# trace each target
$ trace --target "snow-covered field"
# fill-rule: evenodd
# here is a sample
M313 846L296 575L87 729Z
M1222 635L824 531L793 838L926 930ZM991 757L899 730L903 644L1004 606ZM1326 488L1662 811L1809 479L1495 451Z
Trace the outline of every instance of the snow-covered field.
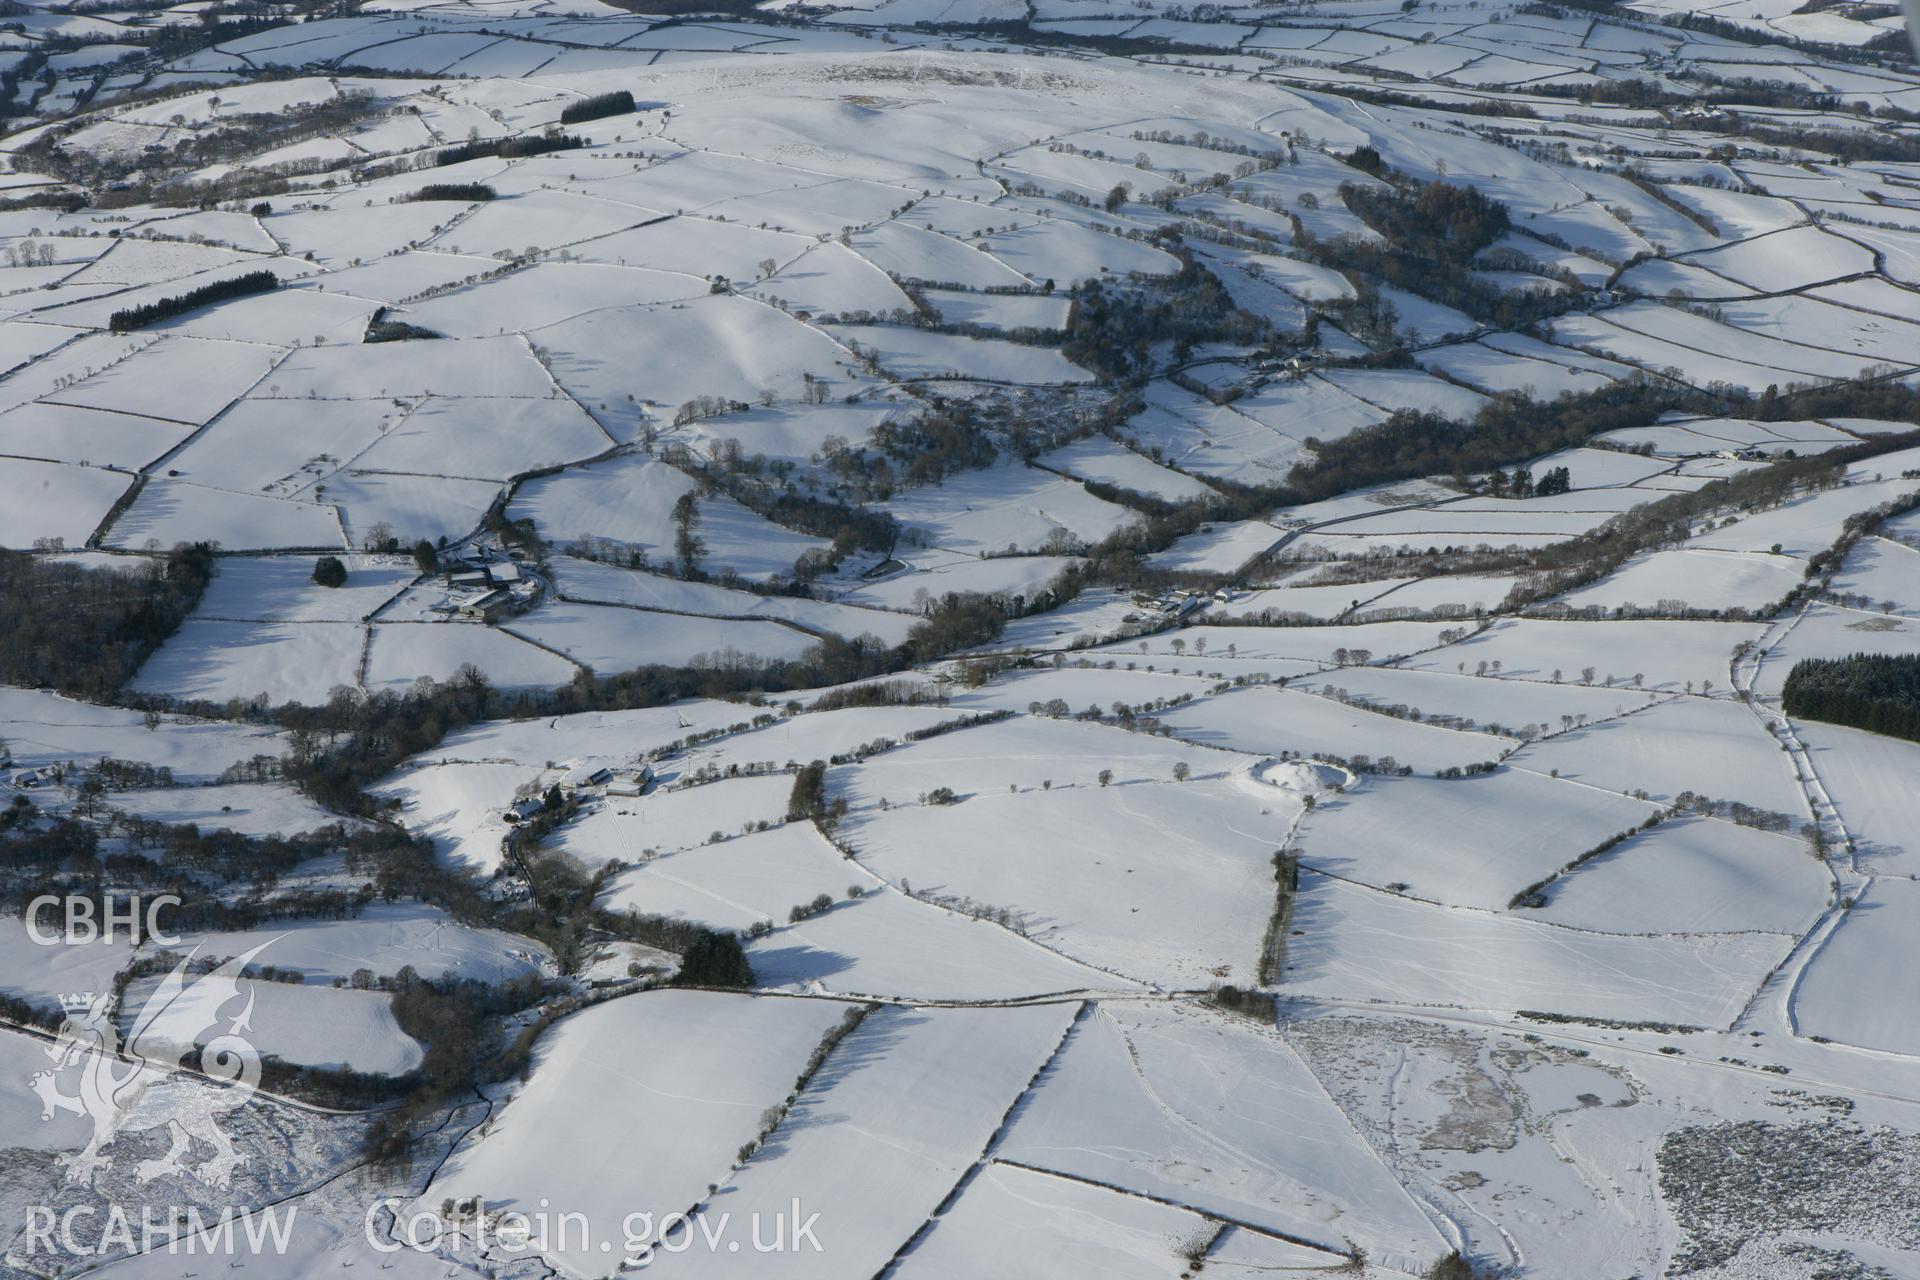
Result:
M815 637L801 630L771 622L729 620L683 616L615 606L565 602L551 604L527 616L514 619L506 630L585 666L611 672L644 662L683 667L731 653L766 662L797 658L818 642Z
M293 920L243 931L182 935L170 950L200 950L203 955L230 957L260 949L256 962L300 974L306 983L330 985L351 979L356 970L369 969L375 977L390 978L406 967L429 979L445 974L496 982L539 972L549 962L544 947L513 934L465 925L420 902L367 905L356 917L340 920Z
M1786 814L1796 822L1805 817L1805 804L1795 780L1795 765L1763 721L1741 705L1723 700L1681 697L1620 717L1572 730L1532 745L1515 758L1516 765L1607 790L1640 793L1667 803L1685 791Z
M759 921L784 921L791 906L806 904L822 891L835 898L845 897L845 881L865 885L868 879L847 866L841 855L810 824L792 823L764 832L741 835L716 843L652 858L611 881L604 900L610 908L676 916L742 931Z
M1250 762L1228 752L1200 750L1180 743L1122 731L1112 726L1025 716L949 733L880 754L834 777L832 787L858 809L910 803L939 787L951 787L961 798L1042 788L1048 790L1169 781L1183 763L1194 779L1244 772ZM1019 682L1034 698L1073 686L1041 678ZM809 729L803 722L789 731Z
M927 546L976 554L1051 549L1047 542L1058 537L1094 543L1138 518L1120 507L1095 497L1074 483L1032 468L1009 466L964 474L937 489L912 490L887 504L912 539Z
M1785 636L1765 650L1753 686L1757 693L1777 697L1796 662L1810 658L1837 658L1859 653L1905 655L1920 654L1920 622L1878 613L1844 609L1814 608L1799 616Z
M1490 761L1517 744L1509 740L1463 733L1383 716L1320 697L1256 686L1197 701L1161 717L1181 738L1261 755L1362 756L1409 765L1423 772Z
M1651 691L1581 685L1579 669L1565 671L1563 681L1505 680L1491 670L1478 675L1478 660L1466 670L1415 670L1402 667L1349 667L1309 675L1292 683L1303 689L1339 688L1365 703L1420 712L1423 718L1488 733L1510 733L1528 725L1545 725L1549 731L1569 727L1575 719L1597 721L1650 705L1665 696Z
M1429 1249L1434 1228L1348 1124L1296 1053L1271 1029L1236 1024L1175 1008L1110 1001L1077 1023L1056 1066L1046 1073L997 1152L1004 1158L1196 1207L1333 1249L1345 1238L1362 1244L1375 1259L1417 1258Z
M338 823L341 818L284 785L267 783L233 783L218 785L125 790L108 794L104 801L116 810L172 825L191 824L204 831L226 830L257 837L306 832Z
M59 1011L63 996L108 990L114 975L127 963L130 951L124 932L112 940L102 940L95 931L67 933L61 943L50 945L34 935L21 919L10 917L0 924L0 975L0 994L19 999L42 1011ZM48 920L42 935L60 935L60 926Z
M608 539L647 553L657 563L671 562L676 554L676 532L672 512L677 499L698 489L694 482L680 471L644 456L628 455L606 462L575 468L530 482L518 491L512 512L529 517L556 538L573 539L582 536ZM774 526L724 496L712 496L699 504L699 535L706 546L702 564L711 571L730 569L751 580L791 572L796 557L821 542Z
M842 829L862 864L893 883L909 882L917 892L963 898L1012 912L1030 935L1067 955L1125 976L1175 987L1201 985L1210 977L1238 972L1244 982L1271 904L1269 856L1285 839L1295 804L1282 792L1261 793L1233 780L1196 780L1046 789L1036 780L1016 792L981 792L953 807L926 804L860 811ZM965 786L966 776L954 773L946 785Z
M585 1280L619 1273L971 1280L981 1276L1920 1277L1920 1041L1913 1032L1920 743L1783 713L1782 686L1802 658L1920 654L1920 180L1912 144L1920 85L1889 7L1636 0L1629 9L1477 0L1216 9L1157 0L900 0L673 15L572 0L387 0L311 13L211 5L28 7L8 18L0 206L0 571L0 898L183 895L179 941L0 932L0 1271L169 1280L227 1270L277 1280L359 1270ZM226 1030L278 1060L268 1092L217 1123L242 1160L224 1180L197 1069L157 1071L125 1133L102 1119L114 1047L160 980L163 948L266 965L245 1013L188 993L147 1032L190 1043ZM300 1224L278 1256L84 1258L22 1230L35 1208L298 1207ZM522 1212L587 1219L525 1255L470 1239ZM761 1253L751 1233L813 1215L821 1248ZM436 1250L385 1252L418 1214L458 1221ZM631 1214L690 1214L651 1249L621 1232ZM109 994L111 1026L77 1017L83 993ZM187 1127L133 1133L164 1106Z
M1733 649L1743 641L1757 641L1763 628L1752 624L1648 621L1586 623L1510 618L1452 648L1419 655L1407 664L1421 670L1478 669L1479 662L1499 663L1500 679L1548 680L1555 670L1586 683L1585 670L1593 669L1592 684L1629 693L1643 689L1680 692L1685 686L1727 688Z
M1567 929L1527 919L1426 903L1344 882L1335 876L1305 873L1292 924L1299 933L1290 946L1284 983L1305 995L1406 1005L1535 1010L1583 1019L1665 1021L1724 1028L1737 1016L1752 990L1788 952L1792 939L1772 934L1616 936Z
M960 1176L979 1158L1005 1116L1052 1054L1078 1010L1072 1003L999 1010L881 1008L868 1015L793 1107L781 1132L729 1179L728 1208L742 1219L758 1211L768 1223L796 1199L821 1216L820 1249L789 1254L782 1270L797 1276L836 1277L870 1273L882 1266L942 1203ZM765 1259L743 1249L702 1258L703 1269L715 1275L764 1275Z
M242 983L248 1002L247 1029L250 1041L259 1052L298 1066L338 1068L378 1075L401 1075L419 1066L424 1056L421 1046L402 1031L391 1012L391 995L381 992L258 981ZM138 979L126 989L125 1008L136 1011L143 1030L137 1042L143 1053L175 1056L197 1045L204 1046L226 1029L220 1006L226 994L196 982L155 1010L148 1007L161 978Z
M1732 609L1763 610L1779 602L1801 579L1802 566L1788 557L1759 553L1676 550L1652 553L1606 579L1566 594L1559 599L1576 610L1598 605L1601 609L1671 613Z
M773 989L813 995L835 993L886 998L973 1002L1017 1000L1094 990L1132 990L1137 986L1126 978L1080 964L992 924L946 908L916 901L892 890L878 889L760 939L748 951L757 974Z
M1635 827L1657 811L1649 804L1505 766L1486 776L1443 780L1419 777L1371 779L1365 788L1319 805L1305 823L1301 841L1303 862L1320 870L1429 901L1499 910L1519 891L1612 836Z
M968 1184L959 1201L939 1216L937 1228L908 1256L898 1274L917 1280L960 1280L985 1267L998 1276L1048 1275L1087 1269L1116 1280L1145 1280L1163 1275L1184 1246L1213 1230L1205 1218L1191 1211L1007 1164L990 1164Z
M406 825L435 839L437 854L481 875L489 875L500 862L507 825L501 816L513 800L517 789L538 779L541 767L505 762L467 762L419 766L402 771L383 782L378 793L398 801Z
M572 600L623 605L666 613L782 621L811 632L834 634L849 638L872 634L892 644L904 641L915 620L908 614L784 596L766 596L569 558L558 567L560 590Z
M1905 876L1920 874L1920 787L1914 786L1915 771L1920 769L1920 745L1852 729L1802 720L1795 723L1795 732L1805 745L1813 770L1836 805L1845 828L1856 841L1862 860L1869 869Z
M143 667L134 686L139 690L194 701L222 702L264 695L269 705L287 702L323 703L336 686L356 687L367 631L358 624L322 622L296 623L231 622L197 618L189 620Z
M1799 840L1701 817L1670 822L1626 841L1562 877L1547 891L1548 903L1536 916L1552 923L1601 932L1657 933L1762 931L1796 935L1810 927L1829 898L1830 878Z
M597 1222L610 1240L630 1212L664 1217L697 1202L740 1144L754 1136L761 1112L781 1099L814 1046L848 1005L696 992L658 992L585 1011L557 1025L541 1043L530 1075L489 1131L455 1152L424 1191L423 1204L480 1194L490 1203L532 1211L543 1198ZM545 1256L579 1276L596 1275L606 1265L591 1242L557 1240Z
M1909 1055L1916 1049L1915 1028L1903 1012L1912 1007L1916 969L1912 957L1915 935L1909 925L1920 881L1889 877L1877 879L1863 891L1808 969L1792 1000L1796 1027L1802 1034L1825 1036L1845 1044ZM1862 988L1862 975L1872 973L1871 991Z
M0 688L0 730L15 766L33 768L69 762L88 762L104 757L139 761L171 769L178 783L209 783L231 767L258 755L279 756L287 744L282 732L261 726L166 715L150 726L139 711L80 702L48 691Z
M723 781L679 790L655 790L641 802L624 800L602 806L562 829L555 839L556 846L590 865L601 865L611 858L636 863L649 854L669 854L707 844L716 833L724 837L740 834L744 827L784 820L792 779L783 773ZM627 882L624 876L613 883L616 890ZM493 832L496 840L503 830Z

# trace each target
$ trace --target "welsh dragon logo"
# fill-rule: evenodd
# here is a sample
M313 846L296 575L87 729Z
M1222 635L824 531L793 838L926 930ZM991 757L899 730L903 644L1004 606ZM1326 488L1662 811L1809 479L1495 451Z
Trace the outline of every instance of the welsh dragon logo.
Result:
M189 982L188 969L197 948L168 973L142 1005L122 1042L110 993L62 997L67 1015L48 1053L55 1067L32 1074L31 1085L42 1101L44 1122L67 1111L92 1121L92 1135L81 1151L61 1153L67 1184L93 1186L99 1173L113 1162L105 1150L122 1134L164 1130L171 1138L168 1152L135 1165L135 1177L143 1184L171 1175L191 1178L210 1188L225 1188L245 1159L220 1128L221 1118L248 1102L257 1090L261 1071L260 1054L246 1037L255 1004L251 982L240 975L268 942ZM180 1072L197 1048L200 1064L192 1087L158 1087ZM195 1166L184 1162L196 1141L215 1153ZM77 1071L78 1093L64 1093L60 1082ZM244 995L246 1005L229 1018L224 1010Z

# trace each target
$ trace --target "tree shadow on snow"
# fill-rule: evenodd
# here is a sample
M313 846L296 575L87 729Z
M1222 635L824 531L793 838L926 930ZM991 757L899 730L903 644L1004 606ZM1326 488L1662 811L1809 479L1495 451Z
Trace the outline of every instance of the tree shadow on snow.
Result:
M758 983L768 986L783 986L824 980L850 969L853 958L843 953L799 943L788 945L753 949L749 955Z
M850 1077L884 1059L927 1014L911 1009L889 1007L876 1010L864 1019L858 1029L840 1041L787 1112L778 1129L764 1142L756 1158L776 1158L784 1153L797 1135L808 1130L849 1123L853 1117L833 1100L835 1089Z

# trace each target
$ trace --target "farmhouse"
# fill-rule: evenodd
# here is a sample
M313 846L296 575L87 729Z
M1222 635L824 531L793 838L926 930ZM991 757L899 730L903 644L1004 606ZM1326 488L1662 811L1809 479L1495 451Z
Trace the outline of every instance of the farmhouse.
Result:
M606 785L606 794L611 797L622 797L629 798L641 796L653 778L653 772L650 766L642 765L636 769L625 771L609 780Z
M573 766L561 779L559 784L564 790L575 791L588 787L601 786L610 782L613 778L613 771L608 765L589 763Z
M506 588L497 588L459 604L456 611L461 618L488 623L495 622L512 608L516 597Z

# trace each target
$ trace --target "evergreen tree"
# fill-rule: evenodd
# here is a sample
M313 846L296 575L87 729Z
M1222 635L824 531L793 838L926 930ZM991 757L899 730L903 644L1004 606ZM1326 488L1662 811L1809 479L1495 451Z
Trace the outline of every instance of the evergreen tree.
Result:
M706 931L692 942L684 954L681 967L674 980L675 984L744 988L753 984L752 970L736 935L731 932Z
M338 556L323 556L316 561L312 575L312 581L325 588L338 588L344 586L348 579L347 568Z

